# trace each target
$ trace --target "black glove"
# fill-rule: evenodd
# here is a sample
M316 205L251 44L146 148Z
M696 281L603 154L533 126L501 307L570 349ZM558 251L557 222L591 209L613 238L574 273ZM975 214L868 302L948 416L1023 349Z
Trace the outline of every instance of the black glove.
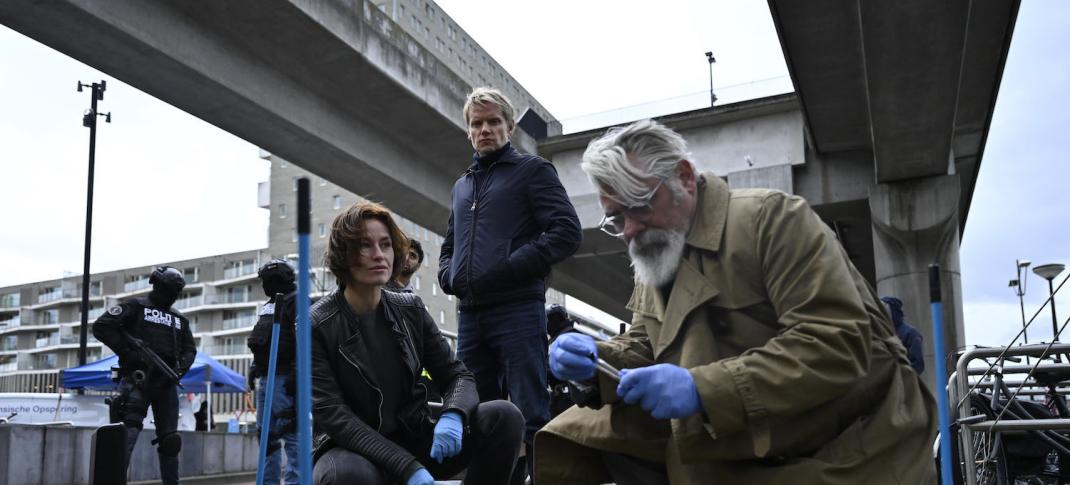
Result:
M256 376L251 369L247 376L247 385L249 391L256 391Z

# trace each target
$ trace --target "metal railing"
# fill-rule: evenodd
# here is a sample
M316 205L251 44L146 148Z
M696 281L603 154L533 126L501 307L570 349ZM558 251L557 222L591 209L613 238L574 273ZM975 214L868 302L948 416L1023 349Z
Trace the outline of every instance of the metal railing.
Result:
M142 278L132 281L126 282L123 287L123 292L131 292L141 290L149 287L149 278Z
M257 273L257 269L255 261L247 261L235 266L229 267L224 270L223 279L230 279Z
M18 370L18 362L9 362L11 363L0 364L0 373L14 372Z
M176 300L172 307L179 309L183 309L200 306L204 304L204 295L197 295L183 298Z
M241 315L230 318L223 319L223 328L226 330L247 327L253 326L256 322L258 317L255 313L251 314Z
M5 320L0 320L0 330L19 327L21 324L21 316L16 316Z

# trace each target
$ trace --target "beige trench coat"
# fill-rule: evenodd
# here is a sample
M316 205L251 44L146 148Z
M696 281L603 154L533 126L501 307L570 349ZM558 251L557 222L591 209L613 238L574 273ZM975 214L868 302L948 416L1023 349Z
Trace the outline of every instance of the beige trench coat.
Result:
M852 264L833 234L801 198L770 190L750 189L729 191L723 180L705 173L699 186L697 216L687 238L687 247L667 301L657 289L637 285L628 306L634 315L630 331L598 346L599 355L618 368L632 368L667 362L690 369L707 419L700 414L681 420L656 421L640 408L617 402L597 410L573 407L546 425L535 437L535 482L543 484L588 484L609 482L596 450L619 452L665 464L672 484L935 484L935 469L932 451L937 427L934 399L911 367L881 302ZM600 376L602 402L615 402L615 384Z

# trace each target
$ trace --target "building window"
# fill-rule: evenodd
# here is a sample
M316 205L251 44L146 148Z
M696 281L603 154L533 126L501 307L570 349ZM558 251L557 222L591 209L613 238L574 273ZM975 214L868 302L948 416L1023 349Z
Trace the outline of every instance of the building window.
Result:
M341 208L341 198L338 194L333 197L333 209L337 210Z
M185 280L187 284L194 283L199 281L198 267L192 267L190 268L185 268L183 271L183 275Z
M292 191L297 191L298 189L298 177L294 176L293 178L292 176Z
M279 209L279 217L280 219L284 219L286 218L288 213L286 204L279 204L278 211Z
M447 300L450 302L454 301L453 300L453 295L447 294Z
M430 38L430 28L426 26L424 28L424 33L425 37Z
M318 230L319 236L320 238L324 238L326 235L326 227L324 223L320 223L318 226Z
M454 27L453 26L449 26L447 30L448 32L448 37L452 40L456 40L456 31Z
M412 277L411 283L413 287L414 290L420 290L420 287L421 277L418 275Z
M319 180L319 185L321 186L325 186L327 183L326 179L322 177L320 177Z
M438 292L437 283L433 283L432 286L432 296L437 296Z
M441 325L445 325L445 312L442 310L440 310L439 315L439 324Z
M425 12L427 17L429 18L433 18L434 16L434 11L430 3L426 3L425 6Z
M287 160L283 159L279 159L279 164L280 168L285 168L289 165L288 164Z
M291 241L293 242L297 242L297 234L296 229L295 229L291 231Z

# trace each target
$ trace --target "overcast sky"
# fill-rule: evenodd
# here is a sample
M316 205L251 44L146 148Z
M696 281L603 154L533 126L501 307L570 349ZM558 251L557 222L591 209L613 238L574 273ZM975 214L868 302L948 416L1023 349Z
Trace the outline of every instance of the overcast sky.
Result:
M88 130L81 126L81 113L90 105L88 92L76 93L75 82L109 80L101 111L113 111L113 124L100 123L98 133L92 272L97 272L264 247L267 243L268 212L256 207L256 184L268 178L268 164L258 158L256 147L4 27L0 29L0 90L5 100L0 116L0 141L4 149L0 203L5 215L0 228L0 286L61 277L65 271L81 273ZM483 2L443 0L439 4L532 94L564 124L594 113L614 110L617 118L640 110L627 107L678 97L700 104L710 79L704 52L711 49L716 57L714 82L723 101L749 93L772 94L785 84L787 72L766 2L660 1L654 9L649 1L586 1L496 2L489 10ZM1070 5L1057 0L1029 0L1022 2L962 246L961 257L968 342L995 346L1013 335L1020 324L1017 299L1007 287L1017 257L1040 263L1070 261L1066 240L1070 198L1067 194L1070 112L1065 90L1070 84ZM1043 280L1030 274L1026 309L1034 311L1047 293ZM1030 333L1031 342L1050 335L1050 316L1045 312Z

